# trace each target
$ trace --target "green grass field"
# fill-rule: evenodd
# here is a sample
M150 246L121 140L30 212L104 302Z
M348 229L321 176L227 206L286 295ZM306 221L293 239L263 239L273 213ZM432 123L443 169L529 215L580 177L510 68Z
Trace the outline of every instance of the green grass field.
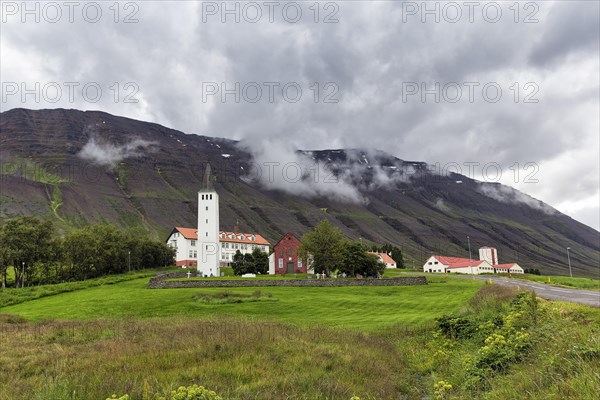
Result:
M121 274L111 275L99 278L91 279L83 281L68 282L51 285L29 286L22 288L11 288L0 290L0 310L4 307L58 294L68 292L80 291L92 287L110 285L134 279L149 278L156 274L156 270L142 270Z
M18 315L33 321L54 319L69 320L87 320L101 318L147 318L180 316L196 318L211 318L222 316L259 320L281 321L302 326L314 326L319 325L369 331L381 330L396 325L415 325L427 323L441 315L458 311L485 283L477 281L432 277L428 286L372 287L338 287L334 288L314 287L272 287L260 289L271 295L273 301L237 304L205 304L195 298L198 293L222 293L224 288L190 289L146 289L148 278L137 279L62 293L0 308L0 313ZM255 288L233 288L226 291L247 294L254 292Z
M572 288L592 290L600 290L600 279L584 278L574 277L574 278L563 276L554 276L532 275L526 274L524 275L511 275L512 278L529 280L536 282L560 286L568 288Z

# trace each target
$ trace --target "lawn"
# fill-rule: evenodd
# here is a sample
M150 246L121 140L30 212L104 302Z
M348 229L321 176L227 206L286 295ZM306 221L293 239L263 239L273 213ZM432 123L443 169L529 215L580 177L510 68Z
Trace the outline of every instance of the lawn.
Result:
M552 276L532 275L527 274L523 275L511 275L511 278L523 279L541 283L543 283L571 288L594 290L600 290L600 280L598 279L574 277L574 278L563 276Z
M78 291L95 286L110 285L128 280L153 277L156 273L156 270L148 270L135 271L127 273L111 275L82 281L67 282L58 284L34 286L27 286L24 288L9 288L0 290L0 310L4 307L66 292Z
M1 308L0 313L18 315L33 321L54 319L69 320L169 317L176 316L199 318L213 318L218 316L241 317L245 319L279 321L304 326L319 325L369 331L379 330L396 325L407 325L414 326L430 322L436 317L459 311L485 282L441 277L432 277L428 286L371 287L270 287L261 290L266 294L272 295L270 301L235 304L207 304L196 299L199 293L212 294L223 292L224 288L146 289L148 278L138 279L58 294ZM257 288L231 288L226 291L241 294L252 294Z

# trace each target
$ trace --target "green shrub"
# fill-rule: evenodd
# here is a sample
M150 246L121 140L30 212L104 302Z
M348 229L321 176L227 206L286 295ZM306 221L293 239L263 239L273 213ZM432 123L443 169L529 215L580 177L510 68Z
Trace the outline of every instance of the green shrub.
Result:
M459 339L466 338L470 336L476 332L477 326L472 320L466 318L454 317L446 315L436 319L436 323L437 327L442 334L449 338L455 339Z

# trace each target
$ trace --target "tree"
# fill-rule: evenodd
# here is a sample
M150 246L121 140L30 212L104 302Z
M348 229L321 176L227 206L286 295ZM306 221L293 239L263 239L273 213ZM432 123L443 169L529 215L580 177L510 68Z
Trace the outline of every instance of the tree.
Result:
M301 245L298 251L298 256L307 261L308 269L313 269L315 273L325 273L328 277L334 271L338 269L342 266L344 257L344 248L346 244L346 240L341 231L337 228L331 225L328 220L323 220L312 230L303 235L301 241Z
M361 244L356 242L352 242L347 244L344 251L344 257L342 266L339 268L339 272L352 276L359 274L362 276L377 276L383 274L385 267L385 263L381 262L378 256L371 254L369 254Z
M34 217L28 216L22 216L9 219L3 227L2 232L0 245L3 249L0 256L0 260L4 265L2 268L4 282L6 278L7 267L12 265L15 271L15 287L23 286L28 280L27 278L32 274L35 263L48 260L48 254L53 254L53 240L54 228L51 221L42 221Z
M90 226L85 228L73 230L66 235L63 241L63 252L64 260L67 265L67 279L74 280L82 280L92 278L100 275L98 254L96 250L98 246L96 238Z
M110 274L127 272L131 255L131 269L156 267L174 263L175 250L162 243L151 240L142 233L135 234L123 232L111 225L95 225L73 230L68 233L62 238L56 235L51 221L43 221L33 217L15 217L7 220L0 228L0 275L3 288L7 285L7 270L11 265L15 269L15 286L38 284L56 283L75 280L82 280Z
M233 261L231 265L235 275L242 275L248 273L248 269L250 269L253 267L249 265L250 258L245 256L248 256L249 254L243 255L238 249L233 257Z
M269 263L268 254L264 252L258 248L255 248L252 253L254 264L254 273L259 274L268 274L269 267Z

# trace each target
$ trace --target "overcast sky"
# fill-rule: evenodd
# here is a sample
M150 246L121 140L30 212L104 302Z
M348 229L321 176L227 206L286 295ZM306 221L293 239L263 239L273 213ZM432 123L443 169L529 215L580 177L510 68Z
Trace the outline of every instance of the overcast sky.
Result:
M133 2L62 3L29 2L27 11L20 2L2 1L1 49L2 111L17 107L98 110L154 122L191 133L245 140L257 153L267 143L309 149L378 147L402 159L461 166L463 173L479 179L506 183L597 229L600 223L599 6L597 1L525 2L428 2L425 10L422 2L374 1L311 2L226 2L192 2L137 1ZM37 92L40 98L24 93L24 87ZM496 164L502 168L502 175L496 179Z

